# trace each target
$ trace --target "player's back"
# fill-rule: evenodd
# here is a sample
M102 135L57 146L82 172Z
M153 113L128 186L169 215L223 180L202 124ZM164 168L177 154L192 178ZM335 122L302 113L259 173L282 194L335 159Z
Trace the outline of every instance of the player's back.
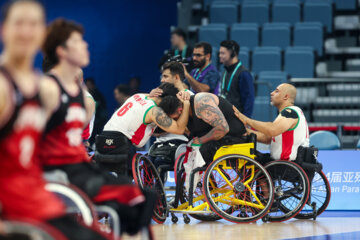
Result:
M145 144L151 136L156 127L155 123L147 124L145 121L145 116L152 108L156 106L156 103L143 94L136 94L127 99L127 100L112 116L104 127L104 131L116 131L121 133L125 135L135 146L141 147L145 145Z

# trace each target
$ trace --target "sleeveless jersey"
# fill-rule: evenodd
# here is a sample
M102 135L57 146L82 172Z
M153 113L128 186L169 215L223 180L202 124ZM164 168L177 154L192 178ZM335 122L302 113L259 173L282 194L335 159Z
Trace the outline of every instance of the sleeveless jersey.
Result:
M218 107L222 112L229 126L229 131L226 136L241 137L246 131L244 124L235 116L232 106L232 104L223 98L219 96L219 103ZM201 137L207 134L213 127L201 119L197 117L195 111L194 100L195 96L191 96L190 100L190 104L192 113L192 117L190 117L187 126L191 133L192 137Z
M296 159L298 147L301 146L309 147L309 131L307 122L305 117L302 111L299 107L295 106L291 106L284 109L288 108L293 110L297 113L298 117L298 121L295 127L277 136L272 138L271 145L271 156L273 159L290 160L292 161Z
M79 93L74 96L68 94L56 76L52 75L48 75L53 78L60 88L60 104L57 110L52 115L46 127L46 131L41 143L42 150L40 153L40 159L44 165L53 165L74 164L89 161L84 145L82 143L82 135L83 129L86 119L86 114L83 91L79 85Z
M10 99L14 104L14 108L9 119L4 126L0 127L0 203L2 207L2 215L7 218L23 218L39 220L47 220L65 214L64 206L53 194L45 190L45 182L43 178L38 157L39 145L41 134L45 126L46 117L42 108L39 96L37 91L32 97L27 97L23 95L15 83L12 77L4 67L0 67L0 73L7 79L11 88L10 93L12 98Z
M145 124L145 117L149 110L156 106L156 103L149 99L143 94L135 94L126 101L112 116L105 126L103 131L116 131L120 132L126 136L136 147L140 147L144 146L151 136L157 126L155 123Z

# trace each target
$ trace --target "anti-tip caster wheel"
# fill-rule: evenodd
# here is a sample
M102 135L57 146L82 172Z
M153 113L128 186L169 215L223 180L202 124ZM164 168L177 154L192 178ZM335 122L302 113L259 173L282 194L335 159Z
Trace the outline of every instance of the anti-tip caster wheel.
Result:
M171 219L171 220L173 223L177 223L179 220L180 219L176 216L172 216Z
M184 220L185 224L189 224L191 220L190 219L187 215L183 215Z
M265 223L269 221L269 216L267 215L265 215L262 219L263 222Z

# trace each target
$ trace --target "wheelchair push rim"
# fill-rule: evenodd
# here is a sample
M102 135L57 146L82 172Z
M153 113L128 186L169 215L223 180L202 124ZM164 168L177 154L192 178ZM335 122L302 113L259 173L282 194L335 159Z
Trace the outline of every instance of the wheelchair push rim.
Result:
M248 223L253 222L266 215L271 206L274 198L273 187L270 175L257 161L246 156L235 154L229 154L221 157L213 161L208 167L205 173L203 181L203 189L208 203L212 210L221 217L229 221L237 223Z
M304 170L297 164L293 162L289 161L279 160L268 163L265 167L272 177L274 188L274 196L275 196L273 205L268 215L267 216L267 220L274 222L279 222L288 220L294 217L302 210L306 203L308 199L309 195L309 186L310 186L308 178Z
M159 175L154 165L148 158L143 155L139 154L135 154L132 161L132 169L133 177L135 182L139 187L143 189L145 188L149 188L153 190L157 193L157 198L152 218L154 221L160 224L164 223L167 217L168 211L167 206L166 195L164 189L163 184Z

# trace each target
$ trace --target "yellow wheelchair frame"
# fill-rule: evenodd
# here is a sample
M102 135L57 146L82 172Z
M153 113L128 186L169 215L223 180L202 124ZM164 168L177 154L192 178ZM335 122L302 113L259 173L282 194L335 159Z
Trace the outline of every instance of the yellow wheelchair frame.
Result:
M255 165L262 170L264 170L261 165L254 163L255 153L255 143L245 143L243 144L239 144L223 146L219 148L214 156L213 161L207 168L204 175L206 177L207 171L216 171L225 181L227 186L217 187L215 182L210 177L209 183L212 188L209 194L223 194L211 199L215 203L223 203L232 206L243 206L252 207L261 210L268 208L258 197L250 185L255 177ZM242 187L247 189L255 201L248 201L236 198L236 192L234 183L240 180L239 174L235 179L230 179L224 174L224 170L235 170L226 159L226 157L236 158L237 160L236 168L240 171L245 166L246 170L251 172L251 176L244 181ZM175 208L171 208L169 211L173 213L194 214L205 214L214 213L211 208L203 188L202 195L195 197L192 202L191 206L188 201ZM230 221L239 222L251 222L246 220L246 218L241 221L237 221L233 219L224 218ZM215 167L209 168L218 160ZM197 202L201 204L193 206ZM251 219L251 221L255 221L257 219ZM208 184L203 182L203 185ZM204 181L204 177L201 181ZM251 161L249 165L249 161Z

